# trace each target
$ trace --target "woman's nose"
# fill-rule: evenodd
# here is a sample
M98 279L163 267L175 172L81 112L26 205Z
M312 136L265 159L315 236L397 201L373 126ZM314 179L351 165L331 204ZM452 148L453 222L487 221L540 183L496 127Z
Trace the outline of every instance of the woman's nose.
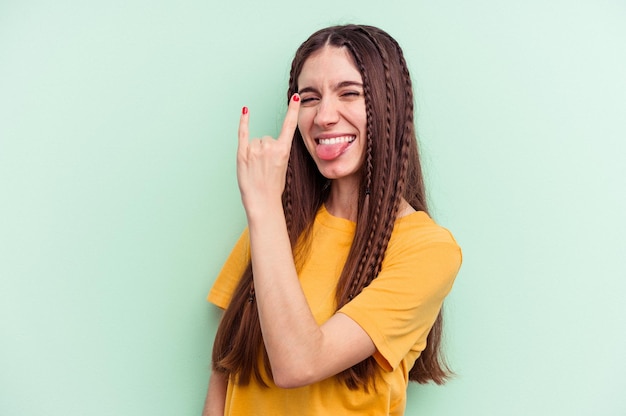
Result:
M322 99L318 105L316 115L314 121L318 126L325 127L334 124L338 122L340 117L337 105L333 100L329 99Z

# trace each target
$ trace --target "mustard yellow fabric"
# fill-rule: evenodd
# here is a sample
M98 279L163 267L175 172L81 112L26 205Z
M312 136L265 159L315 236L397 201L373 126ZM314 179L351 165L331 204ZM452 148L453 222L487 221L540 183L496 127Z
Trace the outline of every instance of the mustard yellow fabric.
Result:
M296 389L280 389L264 374L265 381L271 387L265 388L253 382L247 387L229 383L226 398L226 415L400 415L404 413L409 371L425 346L427 335L441 307L444 298L449 292L461 264L461 251L450 232L439 226L424 212L415 212L396 221L380 274L367 288L339 311L350 317L366 331L376 346L375 358L381 369L376 392L352 391L333 377L317 383ZM355 233L355 222L332 216L323 206L315 219L308 254L299 267L299 278L310 307L318 323L322 324L335 313L334 298L336 285ZM232 251L209 294L208 300L222 308L226 308L250 256L248 234L246 229Z

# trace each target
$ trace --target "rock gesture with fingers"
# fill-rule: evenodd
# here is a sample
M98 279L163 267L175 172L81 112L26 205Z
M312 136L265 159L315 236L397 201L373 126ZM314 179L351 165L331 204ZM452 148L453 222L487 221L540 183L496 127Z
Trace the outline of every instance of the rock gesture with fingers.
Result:
M249 139L249 113L247 107L243 108L240 120L238 135L237 168L237 177L244 208L249 219L269 209L274 209L277 203L281 205L281 196L284 189L286 172L294 133L297 127L300 98L298 94L294 94L291 98L281 131L277 139L267 136L261 138Z

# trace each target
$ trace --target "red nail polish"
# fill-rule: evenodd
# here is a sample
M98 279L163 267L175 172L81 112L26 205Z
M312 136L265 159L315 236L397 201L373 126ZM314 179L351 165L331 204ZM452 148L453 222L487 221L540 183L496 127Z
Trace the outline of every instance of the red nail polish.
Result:
M299 95L295 94L293 96L293 101L297 102L301 100L300 99Z
M242 109L242 114L244 115L248 114L248 109L245 105Z

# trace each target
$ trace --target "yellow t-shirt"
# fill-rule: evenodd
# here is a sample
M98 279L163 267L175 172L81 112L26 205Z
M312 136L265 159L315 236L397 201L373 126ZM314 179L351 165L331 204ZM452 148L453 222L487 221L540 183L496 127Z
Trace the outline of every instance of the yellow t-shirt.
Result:
M408 372L425 347L427 336L441 307L444 297L449 293L461 263L461 251L450 232L436 224L426 213L418 211L396 220L379 276L357 296L340 310L360 325L368 334L377 348L374 358L381 368L376 391L350 390L334 377L306 386L294 389L280 389L262 372L269 388L262 387L252 379L248 386L242 386L229 382L226 395L225 415L257 415L402 415L405 409ZM353 239L356 224L350 221L333 216L322 206L315 220L308 255L299 268L299 279L308 303L317 322L321 325L335 313L335 289ZM232 251L209 294L208 300L222 308L226 308L250 257L248 233L246 229Z

